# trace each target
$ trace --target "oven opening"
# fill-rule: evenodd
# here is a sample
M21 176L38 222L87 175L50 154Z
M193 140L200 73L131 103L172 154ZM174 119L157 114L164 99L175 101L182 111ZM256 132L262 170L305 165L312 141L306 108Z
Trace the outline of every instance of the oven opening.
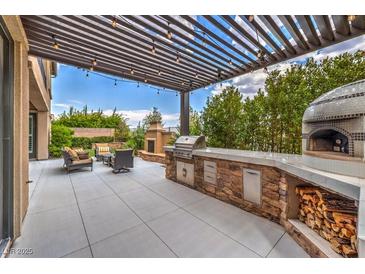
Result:
M336 154L340 155L349 156L349 144L347 136L335 130L329 129L325 129L317 131L310 136L309 145L309 151L323 152L331 154Z

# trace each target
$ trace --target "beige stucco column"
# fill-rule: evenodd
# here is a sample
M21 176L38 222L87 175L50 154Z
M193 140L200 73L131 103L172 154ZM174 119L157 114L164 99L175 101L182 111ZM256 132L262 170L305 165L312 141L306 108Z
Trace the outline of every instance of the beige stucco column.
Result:
M45 112L37 112L37 160L43 160L48 159L48 154L49 134L50 120L49 116L49 112Z

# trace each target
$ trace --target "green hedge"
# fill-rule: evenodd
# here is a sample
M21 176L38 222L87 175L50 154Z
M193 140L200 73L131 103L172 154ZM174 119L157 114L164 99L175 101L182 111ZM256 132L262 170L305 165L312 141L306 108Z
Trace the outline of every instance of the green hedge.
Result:
M73 131L67 127L66 126L58 125L52 125L51 130L51 142L49 146L49 152L52 157L60 157L62 153L62 148L66 146L71 146L72 142L71 143Z
M114 137L111 137L101 136L99 137L72 137L71 144L72 147L80 147L84 149L91 149L92 147L92 143L109 143L114 141Z

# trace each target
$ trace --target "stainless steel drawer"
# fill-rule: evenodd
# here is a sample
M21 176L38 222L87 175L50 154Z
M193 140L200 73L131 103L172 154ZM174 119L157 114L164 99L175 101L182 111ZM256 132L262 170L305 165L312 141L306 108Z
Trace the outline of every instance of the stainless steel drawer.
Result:
M209 161L204 160L204 173L205 171L209 172L216 173L217 170L216 163L217 162Z
M216 173L211 172L207 171L204 171L204 181L208 183L216 185L217 184Z
M251 202L258 205L261 205L261 194L262 190L261 183L261 172L256 170L250 169L243 169L243 192L244 200Z
M194 165L179 161L177 161L176 169L177 175L177 181L185 183L189 185L194 186Z

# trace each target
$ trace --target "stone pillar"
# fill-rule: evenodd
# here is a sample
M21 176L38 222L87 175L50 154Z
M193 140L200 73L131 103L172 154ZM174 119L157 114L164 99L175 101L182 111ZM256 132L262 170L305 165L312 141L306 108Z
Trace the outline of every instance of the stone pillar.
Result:
M285 176L285 174L281 174L280 180L279 183L279 200L281 212L280 217L280 223L283 224L287 221L288 217L287 215L288 211L288 185L287 180Z
M48 159L48 154L49 134L49 112L37 112L37 160L43 160Z
M189 135L189 92L181 92L180 95L180 131L181 135Z

